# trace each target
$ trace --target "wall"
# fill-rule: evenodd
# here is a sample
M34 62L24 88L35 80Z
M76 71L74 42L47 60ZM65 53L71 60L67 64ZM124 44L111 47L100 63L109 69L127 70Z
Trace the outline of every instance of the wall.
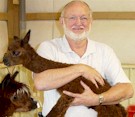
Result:
M134 40L135 34L135 20L94 20L91 31L90 36L91 39L105 43L109 45L113 48L120 60L123 64L135 64L135 52L134 54L135 46L135 38ZM37 47L42 41L52 39L52 38L61 36L63 32L58 21L48 20L50 21L27 21L26 24L27 30L31 29L32 30L30 43L33 47L37 48ZM135 12L135 6L134 8L135 1L133 0L101 0L103 1L95 0L83 0L85 1L90 5L94 12L95 11L102 11L109 12L113 11L118 12L120 11L125 12ZM72 0L26 0L26 9L27 13L44 12L58 12L62 7L65 4ZM4 54L7 48L8 43L8 39L7 22L5 21L0 21L0 63L2 60L3 54ZM25 70L21 67L22 68L16 68L21 70L20 76L18 80L27 84L32 84L30 87L33 92L33 84L29 71ZM125 72L132 82L135 89L135 67L133 67L133 69L130 65L129 67L124 67ZM7 0L0 0L0 12L6 12L7 10ZM130 104L131 104L135 103L134 99L132 97L132 99L124 101L122 104L126 107ZM36 112L29 112L31 113L26 113L26 115L19 115L22 117L26 117L34 116ZM41 100L42 100L42 96L39 92L35 91L34 95ZM6 72L0 71L0 80L3 78L4 74L8 73ZM18 114L14 116L18 117ZM26 77L26 79L23 78Z
M5 21L0 21L0 63L2 61L2 57L3 57L5 51L6 51L8 43L8 39L7 26L7 22ZM0 0L0 12L6 12L7 10L7 0Z

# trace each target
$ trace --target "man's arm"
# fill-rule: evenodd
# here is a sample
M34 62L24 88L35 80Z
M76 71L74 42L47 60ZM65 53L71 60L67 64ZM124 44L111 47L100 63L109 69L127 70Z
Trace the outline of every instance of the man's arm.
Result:
M119 83L117 84L112 87L107 91L101 94L103 96L102 105L105 105L116 104L126 99L128 99L132 97L133 97L134 91L131 83ZM64 91L65 94L69 96L74 97L75 99L72 104L73 105L78 105L93 106L98 105L100 104L99 99L99 95L94 93L87 85L82 82L81 83L84 88L84 92L81 94L74 93L66 91Z
M34 74L34 81L35 87L39 90L48 90L58 88L66 84L71 81L80 76L84 76L86 78L90 80L98 87L97 84L98 81L102 86L104 83L104 82L101 76L96 70L89 66L81 64L77 64L75 65L69 66L69 67L54 69L47 70L37 74Z
M108 104L115 104L120 102L126 99L128 99L132 97L133 97L134 91L131 83L119 83L115 85L111 88L109 88L111 89L103 93L104 99L104 100L103 104L107 105Z

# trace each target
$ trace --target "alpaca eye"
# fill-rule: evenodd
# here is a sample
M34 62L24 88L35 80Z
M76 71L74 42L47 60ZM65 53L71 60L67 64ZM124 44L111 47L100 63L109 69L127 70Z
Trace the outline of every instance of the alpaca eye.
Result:
M13 56L17 56L21 53L18 51L13 51L12 54Z
M13 99L16 100L17 98L17 96L14 96Z
M9 45L8 49L10 52L11 49Z

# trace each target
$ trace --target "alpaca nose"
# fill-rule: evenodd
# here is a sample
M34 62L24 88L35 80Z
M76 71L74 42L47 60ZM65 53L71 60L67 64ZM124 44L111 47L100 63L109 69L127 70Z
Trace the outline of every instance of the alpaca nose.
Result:
M32 98L30 99L34 102L33 103L36 107L34 108L38 108L42 107L42 104L38 101L34 100L34 98Z
M8 66L10 65L8 58L4 57L3 58L3 63Z
M7 63L8 61L8 59L4 57L3 60L4 63Z
M33 109L38 108L40 108L40 103L37 101L33 99L35 98L31 98L32 103L33 101L33 106L32 107Z

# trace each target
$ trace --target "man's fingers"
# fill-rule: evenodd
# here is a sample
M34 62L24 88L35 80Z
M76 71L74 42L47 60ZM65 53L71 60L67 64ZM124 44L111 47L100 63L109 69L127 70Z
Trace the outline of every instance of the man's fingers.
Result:
M79 97L79 94L77 94L67 91L63 91L63 93L69 96L74 97L74 98Z
M101 78L99 77L95 77L95 80L103 86L104 85L104 81L102 77Z
M84 89L89 89L89 87L82 81L80 82Z
M96 73L95 78L97 82L98 82L103 86L104 85L104 81L102 75L97 72Z
M92 79L91 82L98 88L97 82L96 79Z

